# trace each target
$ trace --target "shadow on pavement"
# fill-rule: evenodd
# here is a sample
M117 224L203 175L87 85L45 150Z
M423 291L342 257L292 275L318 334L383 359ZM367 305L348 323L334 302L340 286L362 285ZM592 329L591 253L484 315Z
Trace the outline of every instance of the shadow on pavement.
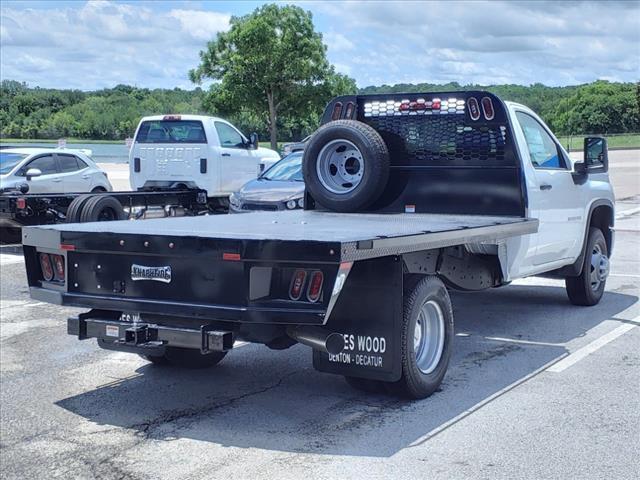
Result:
M450 369L440 392L422 401L410 402L391 397L360 393L349 388L340 377L316 372L311 368L311 352L301 345L280 353L254 344L233 352L216 368L205 371L188 371L144 365L130 377L60 401L59 406L98 424L126 428L145 438L169 441L178 438L189 438L234 447L323 454L386 457L422 440L432 432L566 353L564 344L628 308L639 298L609 291L599 306L588 308L571 306L562 287L512 286L508 288L471 294L453 293L457 337Z

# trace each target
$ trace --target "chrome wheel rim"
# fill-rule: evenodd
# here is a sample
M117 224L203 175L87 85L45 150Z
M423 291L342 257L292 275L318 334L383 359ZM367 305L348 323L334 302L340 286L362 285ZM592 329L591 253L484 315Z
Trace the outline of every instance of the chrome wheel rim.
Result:
M422 373L427 374L433 372L439 363L444 349L445 327L444 316L440 307L435 301L427 301L421 308L415 325L414 334L414 349L417 366Z
M603 283L605 282L609 272L609 260L606 254L602 250L601 245L595 244L591 253L590 272L590 283L592 291L598 291Z
M363 177L365 166L362 154L358 148L350 141L342 139L338 139L330 142L323 147L318 156L318 160L316 164L316 170L318 178L325 189L336 194L346 194L352 192L361 182Z

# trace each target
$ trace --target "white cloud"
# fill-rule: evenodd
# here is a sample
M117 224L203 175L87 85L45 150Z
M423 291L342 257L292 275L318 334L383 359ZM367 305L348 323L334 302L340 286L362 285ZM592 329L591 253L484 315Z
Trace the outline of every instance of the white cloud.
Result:
M188 70L199 64L199 51L219 32L229 28L230 13L201 10L175 9L163 12L155 10L143 4L124 4L101 0L94 0L82 4L77 8L51 8L46 10L9 8L2 7L0 37L2 44L2 78L14 79L45 87L92 89L113 86L120 83L134 84L146 87L194 86L187 79Z
M180 24L183 31L190 34L192 38L201 42L210 40L215 37L215 34L228 28L230 18L229 14L214 12L207 12L192 10L185 10L177 9L169 12L169 17L175 18Z
M326 45L330 51L335 52L353 51L356 48L354 43L344 35L336 32L331 31L323 35L323 40Z
M601 78L626 81L640 80L640 4L636 2L565 2L532 0L517 2L484 1L428 2L411 1L363 2L298 2L304 8L313 11L316 26L323 34L329 58L338 71L354 77L360 86L406 82L513 83L528 84L538 82L553 85L582 83ZM65 8L32 9L5 2L0 3L1 76L36 85L88 89L107 87L125 83L148 87L191 87L186 72L199 64L199 51L219 32L228 29L231 14L245 14L252 7L241 2L231 3L176 2L176 7L158 6L152 2L123 3L95 0Z
M636 2L558 2L551 1L509 2L490 1L449 2L390 1L386 2L324 2L315 6L316 11L329 17L329 25L341 19L349 19L348 39L358 39L357 51L345 53L329 49L330 60L352 66L352 73L361 85L402 82L412 77L420 82L499 83L516 83L527 84L538 82L554 85L585 82L605 77L625 81L637 81L640 77L640 4ZM304 3L304 7L315 8L313 3Z

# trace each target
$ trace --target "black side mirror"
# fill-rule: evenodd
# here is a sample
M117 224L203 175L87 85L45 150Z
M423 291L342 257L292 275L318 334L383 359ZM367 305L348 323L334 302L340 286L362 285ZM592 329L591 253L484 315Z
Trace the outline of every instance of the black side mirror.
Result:
M258 147L259 146L259 142L257 132L256 134L255 132L250 135L250 146L252 150L256 150Z
M586 137L584 140L584 148L583 152L584 158L583 162L586 169L587 173L603 173L608 171L608 151L606 139L601 137Z

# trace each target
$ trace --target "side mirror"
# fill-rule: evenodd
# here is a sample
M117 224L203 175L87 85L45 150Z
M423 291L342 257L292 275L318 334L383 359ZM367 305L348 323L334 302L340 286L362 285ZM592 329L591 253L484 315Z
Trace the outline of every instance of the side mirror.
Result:
M29 181L33 178L41 176L42 174L41 170L36 168L29 168L26 173L26 177L27 181Z
M608 151L606 139L601 137L586 137L584 140L584 148L583 152L584 158L584 164L588 173L603 173L608 171Z
M589 172L588 171L587 167L584 161L580 162L575 162L574 165L574 170L575 174L580 175L585 175Z
M250 135L250 147L252 150L256 150L258 148L259 144L258 136L255 132Z

